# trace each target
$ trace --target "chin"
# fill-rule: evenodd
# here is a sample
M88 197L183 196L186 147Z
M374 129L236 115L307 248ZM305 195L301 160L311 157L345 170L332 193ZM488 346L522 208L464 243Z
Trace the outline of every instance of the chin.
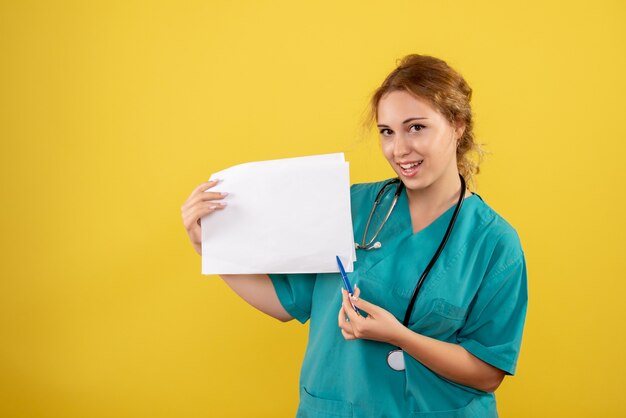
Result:
M406 189L414 191L422 190L427 188L430 186L431 182L421 176L417 177L412 177L408 178L401 176L399 176L404 185Z

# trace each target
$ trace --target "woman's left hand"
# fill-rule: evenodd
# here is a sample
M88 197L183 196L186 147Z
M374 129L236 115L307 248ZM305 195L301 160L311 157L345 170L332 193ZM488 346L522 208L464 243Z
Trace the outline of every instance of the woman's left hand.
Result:
M352 299L352 303L359 309L368 313L367 317L357 314L350 303L350 297L346 290L342 288L342 305L338 317L338 323L343 336L346 340L363 339L372 340L394 344L405 327L388 311L378 306L359 298L359 291L355 289L355 295Z

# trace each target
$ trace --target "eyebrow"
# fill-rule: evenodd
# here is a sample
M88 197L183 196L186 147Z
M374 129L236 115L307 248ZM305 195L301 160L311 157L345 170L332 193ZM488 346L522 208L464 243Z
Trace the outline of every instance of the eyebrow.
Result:
M402 124L406 124L407 123L416 120L418 120L429 119L425 117L412 117L403 121ZM389 127L388 125L380 124L376 125L379 127Z

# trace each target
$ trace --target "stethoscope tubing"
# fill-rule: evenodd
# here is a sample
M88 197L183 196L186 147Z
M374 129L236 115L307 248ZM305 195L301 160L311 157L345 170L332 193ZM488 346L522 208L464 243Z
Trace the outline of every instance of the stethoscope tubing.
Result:
M461 182L461 189L456 206L443 238L433 257L431 259L421 276L414 290L405 314L403 322L404 326L408 327L413 308L417 299L418 294L422 287L426 278L441 254L450 236L457 218L462 206L466 189L466 183L462 175L459 175Z
M385 183L379 191L376 197L365 227L361 244L356 244L356 249L364 249L366 250L377 249L381 247L379 242L374 242L377 237L390 216L397 202L398 198L404 187L404 185L399 178L395 178ZM387 187L395 183L399 183L396 189L391 205L384 218L375 232L370 241L366 243L367 235L372 218L379 203Z
M381 244L375 240L390 216L394 208L399 196L405 186L398 177L385 183L379 191L376 197L365 227L363 237L361 244L356 244L357 249L371 250L381 248ZM461 188L456 206L444 235L435 253L420 277L414 289L403 320L403 325L408 328L411 315L419 293L428 275L443 251L450 236L459 214L463 203L466 190L466 182L460 173ZM396 189L393 200L389 208L385 217L374 234L370 241L366 243L368 229L374 213L387 187L398 182L399 184ZM390 368L396 371L401 371L405 370L405 365L403 351L399 346L395 349L390 351L387 356L387 362Z

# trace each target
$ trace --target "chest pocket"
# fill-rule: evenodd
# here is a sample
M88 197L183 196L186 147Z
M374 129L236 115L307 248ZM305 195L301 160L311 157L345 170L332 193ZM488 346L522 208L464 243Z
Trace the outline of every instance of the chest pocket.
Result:
M463 326L465 322L466 309L456 306L441 298L430 299L420 292L413 310L409 324L409 328L417 333L442 340L446 340L457 333ZM430 308L422 309L417 306L421 303L430 305ZM406 299L408 307L409 299Z
M428 286L429 280L433 278L434 270L427 278L418 295L412 311L408 327L417 333L442 340L447 340L458 332L466 322L467 307L458 305L452 302L457 295L453 294L447 295L445 289L439 286ZM389 311L402 323L420 273L416 270L410 272L411 268L397 269L398 264L382 261L360 275L361 287L363 298Z

